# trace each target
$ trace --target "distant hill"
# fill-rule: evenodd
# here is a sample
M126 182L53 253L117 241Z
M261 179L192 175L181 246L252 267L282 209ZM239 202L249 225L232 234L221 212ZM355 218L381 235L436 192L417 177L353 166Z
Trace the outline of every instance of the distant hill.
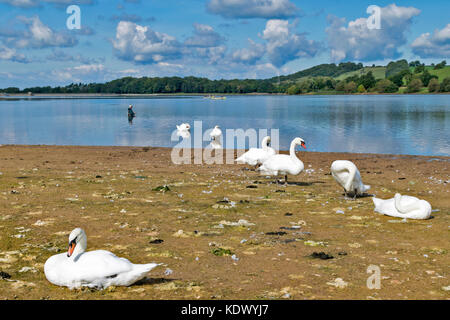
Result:
M431 66L427 66L426 69L431 73L429 74L438 76L440 84L446 78L450 77L450 66L445 66L445 67L441 69L435 70Z
M438 82L432 92L450 92L450 66L445 66L445 61L435 66L425 66L418 61L409 63L405 60L392 61L386 66L368 66L364 67L362 63L345 62L338 64L321 64L292 74L266 79L227 79L213 80L191 76L185 77L144 77L138 78L126 77L103 83L74 83L64 86L52 87L48 86L27 88L22 90L16 87L0 89L0 93L9 94L25 94L29 93L42 94L77 94L82 93L101 94L233 94L266 93L272 94L283 93L293 94L316 93L328 94L341 93L360 93L371 92L388 93L403 92L405 87L415 78L422 79L422 85L416 83L420 88L410 89L426 91L430 80L430 75L438 78ZM389 81L385 80L386 74L390 74Z
M356 75L361 76L366 74L371 71L374 76L377 80L381 79L385 79L386 67L383 67L379 66L377 67L365 67L362 69L355 71L344 73L334 79L338 80L344 80L349 77L355 76Z
M295 81L302 78L309 77L330 77L334 78L339 76L343 74L359 70L364 68L362 63L358 63L346 62L338 65L334 64L323 64L319 65L297 72L293 74L282 76L272 78L271 80L276 81Z

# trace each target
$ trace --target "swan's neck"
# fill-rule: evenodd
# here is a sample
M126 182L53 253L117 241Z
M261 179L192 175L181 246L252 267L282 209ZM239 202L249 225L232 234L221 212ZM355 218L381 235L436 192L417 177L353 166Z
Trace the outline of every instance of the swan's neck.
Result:
M351 187L353 183L356 173L356 168L354 165L350 165L348 168L348 177L344 188L349 192L354 190L350 190Z
M297 144L294 142L292 142L290 148L290 156L293 160L297 160L297 161L299 160L296 155L295 150L295 148Z
M262 149L266 150L269 146L269 138L267 137L263 139L262 144Z
M74 251L71 256L70 259L74 260L78 258L77 257L85 252L87 248L87 241L86 237L82 237L75 247Z

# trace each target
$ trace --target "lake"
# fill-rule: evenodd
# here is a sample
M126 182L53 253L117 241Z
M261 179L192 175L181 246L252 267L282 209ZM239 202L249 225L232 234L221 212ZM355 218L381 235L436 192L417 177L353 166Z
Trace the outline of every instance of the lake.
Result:
M361 95L343 96L228 96L226 100L216 100L206 99L201 96L175 96L132 98L111 98L9 97L0 99L0 144L89 145L145 146L174 147L178 142L170 139L176 125L187 121L192 126L195 120L202 120L203 131L219 124L225 134L225 129L279 129L279 145L281 150L288 150L292 139L298 136L304 139L309 151L433 155L450 156L450 95ZM138 116L130 124L127 117L127 108L130 103Z

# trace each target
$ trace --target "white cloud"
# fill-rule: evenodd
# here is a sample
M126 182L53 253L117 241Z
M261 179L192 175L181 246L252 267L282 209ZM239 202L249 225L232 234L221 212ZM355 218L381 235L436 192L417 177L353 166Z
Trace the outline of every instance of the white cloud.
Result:
M414 20L412 19L420 14L420 10L413 7L402 7L391 4L381 9L381 29L369 29L367 26L367 18L360 18L350 22L345 27L345 19L329 16L329 26L326 30L328 37L328 44L330 48L332 60L338 62L344 60L371 61L386 59L386 58L393 59L400 57L399 47L407 43L406 34Z
M224 44L225 38L215 31L213 27L203 24L194 23L194 28L193 35L184 41L183 55L189 60L194 60L207 61L208 64L217 64L223 59L224 59L227 48Z
M64 32L56 32L42 22L38 16L34 16L30 18L21 16L17 18L28 27L23 31L15 31L9 32L11 36L5 35L0 35L1 36L5 37L5 42L17 48L32 48L36 49L54 47L74 47L78 42L74 36Z
M0 60L7 60L15 62L26 63L30 62L24 55L19 53L13 48L9 48L1 44L0 45Z
M264 56L265 52L265 45L261 44L259 44L250 39L248 39L248 40L250 44L249 48L244 48L235 50L231 55L231 59L233 62L246 64L249 65L253 65L255 64Z
M103 59L89 58L84 56L84 55L77 53L79 54L72 55L65 52L63 50L53 49L51 54L46 56L47 61L60 62L79 62L83 64L94 64L99 62L100 61L104 61L104 57Z
M194 34L185 41L185 46L198 47L216 47L222 44L226 40L221 35L214 30L211 26L203 24L194 23Z
M177 58L180 56L181 52L180 43L173 37L167 34L151 30L148 26L141 26L132 22L124 21L120 21L117 26L115 39L112 42L116 54L120 59L137 63L148 64L154 64L165 60Z
M57 5L83 4L92 4L94 0L0 0L0 3L5 3L15 7L26 8L30 8L39 6L44 3L51 3Z
M295 5L288 0L210 0L207 4L207 10L211 13L217 14L227 18L264 18L268 19L279 18L286 18L296 16L299 10Z
M275 19L267 21L265 29L260 37L267 41L266 49L270 62L275 66L280 67L290 61L300 58L314 57L318 52L321 47L320 43L312 40L308 40L304 34L293 33L293 26L286 20Z
M415 39L411 46L413 53L423 58L448 58L450 55L450 24L449 24L440 30L435 30L433 34L425 33Z
M110 80L110 71L102 64L85 64L87 65L82 65L60 69L56 69L51 72L52 81L68 83L66 82L92 82L105 81Z

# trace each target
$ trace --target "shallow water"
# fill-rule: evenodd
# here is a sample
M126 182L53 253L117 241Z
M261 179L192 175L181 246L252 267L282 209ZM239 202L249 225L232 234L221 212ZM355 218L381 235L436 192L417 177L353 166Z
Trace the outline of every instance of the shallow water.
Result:
M228 96L226 100L214 100L195 97L97 98L74 99L29 97L21 98L9 98L0 100L0 144L92 145L154 146L173 147L179 142L170 140L176 125L187 121L192 126L195 120L201 120L203 132L219 124L225 136L226 129L270 129L279 129L279 146L281 150L287 150L292 139L298 136L304 139L309 151L433 155L450 156L450 95L418 95L362 96ZM127 107L132 103L137 116L130 125L127 116ZM209 145L205 140L203 146Z

